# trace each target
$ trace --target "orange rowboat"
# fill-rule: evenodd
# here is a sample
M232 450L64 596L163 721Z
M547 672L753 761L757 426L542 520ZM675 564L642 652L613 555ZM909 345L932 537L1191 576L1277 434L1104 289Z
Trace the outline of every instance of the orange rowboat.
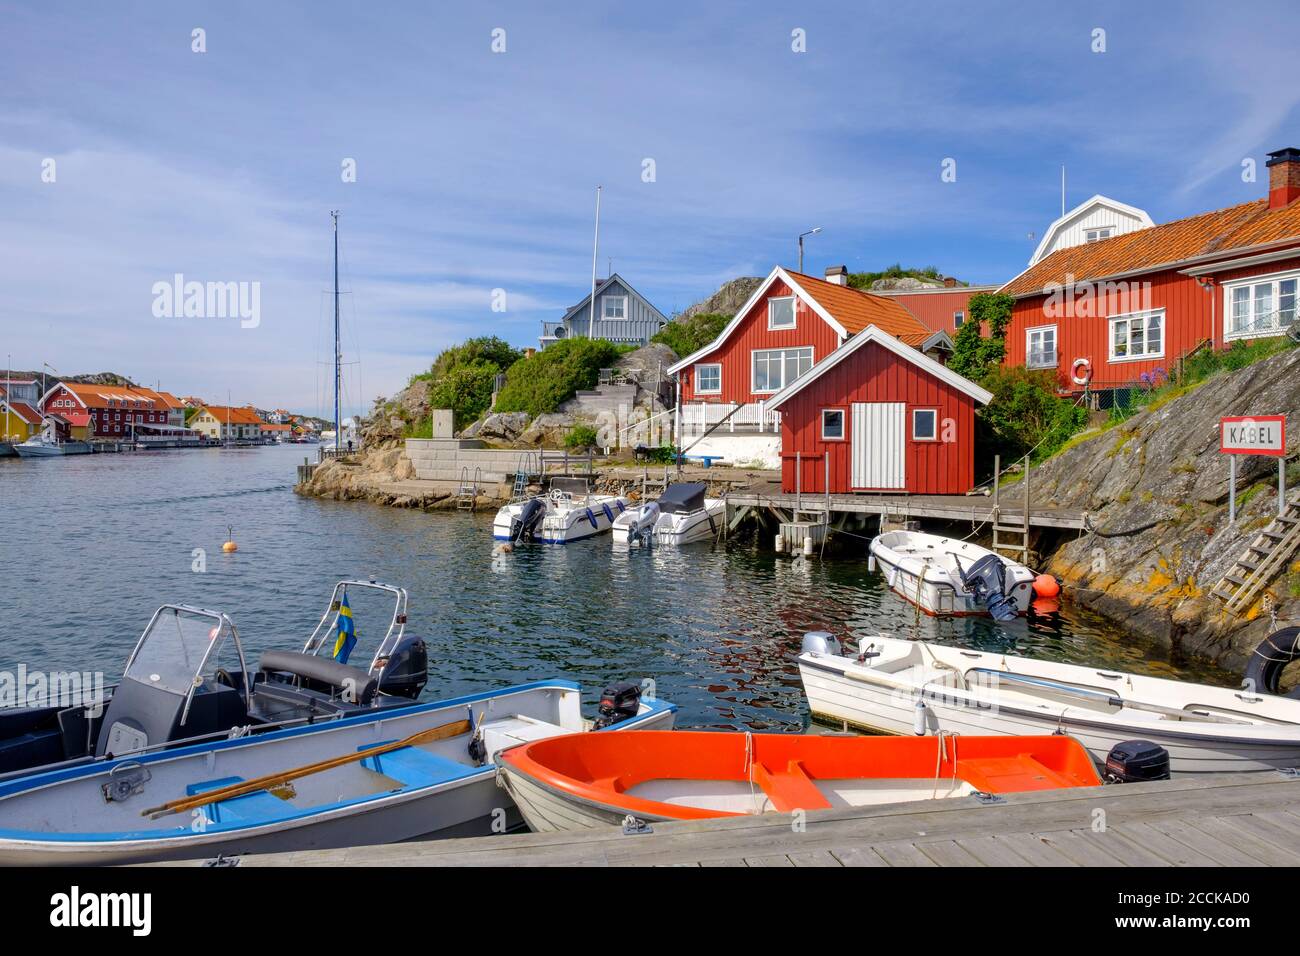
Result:
M686 820L822 809L1101 785L1092 760L1079 741L1067 736L1014 736L860 737L673 731L646 731L623 735L579 734L539 740L497 754L498 781L511 795L534 831L565 831L621 824L628 815L644 821Z

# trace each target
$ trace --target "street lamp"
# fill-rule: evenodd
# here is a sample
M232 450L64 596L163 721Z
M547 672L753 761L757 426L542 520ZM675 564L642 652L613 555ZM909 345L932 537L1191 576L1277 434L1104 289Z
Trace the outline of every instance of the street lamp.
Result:
M798 239L799 257L799 263L798 272L803 273L803 263L804 237L818 234L822 231L822 227L816 227L799 235Z

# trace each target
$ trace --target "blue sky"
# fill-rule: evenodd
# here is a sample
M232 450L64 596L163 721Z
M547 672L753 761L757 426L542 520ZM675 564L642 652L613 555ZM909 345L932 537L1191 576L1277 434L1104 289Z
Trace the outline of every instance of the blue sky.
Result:
M540 324L580 298L590 280L594 186L603 184L600 273L607 260L667 314L687 306L730 278L794 264L798 232L823 226L809 242L806 272L843 262L857 272L901 261L978 282L1002 282L1019 272L1060 205L1060 164L1067 165L1070 206L1098 192L1144 208L1159 222L1264 195L1264 152L1300 142L1288 4L1134 4L526 3L114 3L0 5L0 361L70 373L111 369L183 394L316 411L329 373L330 208L342 210L346 341L351 409L394 391L449 343L491 331L518 345L534 344ZM154 317L152 285L178 273L190 280L261 283L260 325L247 329L232 319ZM1241 161L1255 157L1262 181L1242 183ZM207 53L191 52L193 28L205 30ZM940 181L943 159L956 159L956 182ZM342 182L343 159L356 159L357 182ZM493 29L505 29L506 53L491 52ZM806 30L806 53L791 51L793 29ZM507 312L490 309L495 288L507 291ZM41 182L44 159L55 159L56 182ZM655 160L656 182L642 182L643 159ZM1092 52L1096 28L1105 30L1105 53Z

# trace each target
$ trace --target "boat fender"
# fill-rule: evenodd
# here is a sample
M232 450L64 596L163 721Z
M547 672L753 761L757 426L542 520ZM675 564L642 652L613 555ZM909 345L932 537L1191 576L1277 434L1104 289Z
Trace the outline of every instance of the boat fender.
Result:
M587 508L585 516L595 530L598 526L597 520L591 508Z
M612 523L614 520L614 516L611 510L609 505L606 503L602 504L602 508L607 519Z
M925 736L927 728L927 709L925 703L918 697L913 708L914 714L913 731L916 736Z
M877 570L876 559L874 555L869 555L867 567L869 573L873 573Z
M620 514L626 511L626 507L621 499L616 499L615 504Z
M1255 649L1247 664L1243 686L1248 692L1280 695L1279 683L1281 675L1286 666L1300 657L1300 627L1290 626L1274 632L1266 637ZM1284 696L1293 699L1300 699L1300 684Z

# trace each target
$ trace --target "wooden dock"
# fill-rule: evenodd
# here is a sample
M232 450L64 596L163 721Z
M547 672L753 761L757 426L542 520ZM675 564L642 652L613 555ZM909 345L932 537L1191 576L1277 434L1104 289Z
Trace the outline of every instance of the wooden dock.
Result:
M810 812L801 828L789 814L653 825L653 834L625 835L618 829L559 834L522 834L244 857L240 866L780 866L1070 866L1204 866L1300 866L1300 779L1275 772L1183 778L1173 781L1012 795L995 804L980 804L973 798Z

